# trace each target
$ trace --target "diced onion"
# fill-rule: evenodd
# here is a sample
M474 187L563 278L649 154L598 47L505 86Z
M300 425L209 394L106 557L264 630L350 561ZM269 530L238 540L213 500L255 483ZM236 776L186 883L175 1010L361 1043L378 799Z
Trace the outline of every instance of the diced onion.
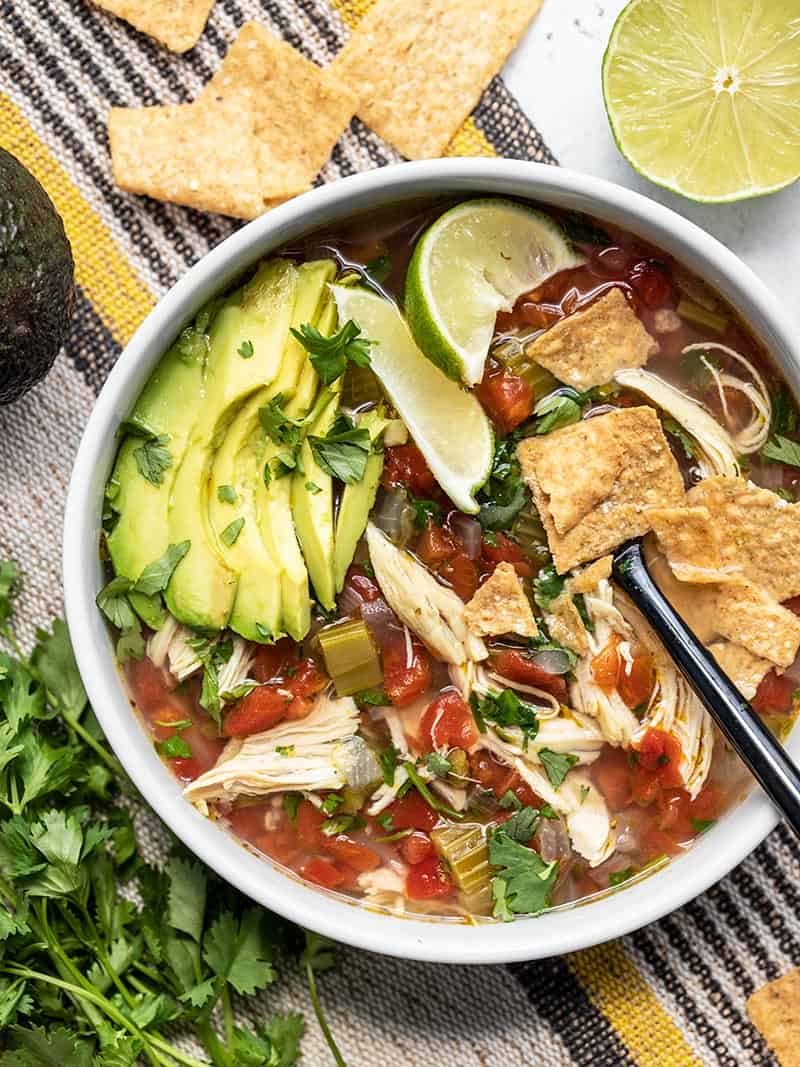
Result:
M563 675L569 672L571 668L571 660L569 656L565 651L558 649L547 649L534 653L531 658L534 664L541 669L546 672L553 675Z
M478 521L460 512L455 512L450 518L449 523L453 533L460 539L463 545L465 554L472 560L478 559L481 555L483 530Z
M364 789L380 781L382 777L381 768L372 750L360 736L355 735L345 740L334 749L332 756L333 764L345 779L348 785L354 789Z
M414 510L409 503L406 493L398 490L383 490L379 494L376 504L371 516L372 521L397 547L404 547L411 540L414 530Z

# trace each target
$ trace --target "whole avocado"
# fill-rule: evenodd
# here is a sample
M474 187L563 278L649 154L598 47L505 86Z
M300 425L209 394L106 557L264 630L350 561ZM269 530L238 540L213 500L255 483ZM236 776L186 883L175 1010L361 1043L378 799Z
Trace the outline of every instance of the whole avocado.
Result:
M46 375L66 337L75 297L73 256L62 222L43 186L9 153L0 147L0 404L7 404L17 399Z

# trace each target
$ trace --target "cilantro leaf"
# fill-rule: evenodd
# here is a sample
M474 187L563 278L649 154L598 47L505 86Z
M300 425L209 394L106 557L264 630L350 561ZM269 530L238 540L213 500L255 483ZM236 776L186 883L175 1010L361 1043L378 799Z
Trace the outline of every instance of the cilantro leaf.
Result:
M327 474L347 484L355 484L363 480L372 445L369 429L363 428L355 428L346 417L339 416L329 432L324 437L309 435L307 439L317 463Z
M662 426L665 432L678 439L683 449L685 456L689 459L696 458L697 453L696 446L694 439L683 427L677 420L669 416L662 417Z
M236 504L237 496L235 489L230 485L219 485L217 488L217 497L220 503Z
M637 873L635 868L633 866L629 866L622 870L610 873L608 881L610 887L618 886L631 878Z
M395 774L398 763L398 758L400 754L394 745L390 744L379 756L379 762L382 770L384 781L388 786L394 786Z
M480 727L482 722L489 721L501 727L518 728L523 732L523 747L527 748L529 741L536 737L539 727L539 722L536 707L523 701L509 688L497 694L489 693L484 698L475 693L470 695L470 704Z
M383 254L375 257L366 263L364 270L371 280L379 285L383 285L391 275L393 268L391 257L387 254Z
M361 328L352 320L348 320L336 334L326 337L310 324L303 324L299 330L292 328L291 332L309 354L309 358L323 385L329 385L343 374L349 362L361 367L368 367L370 363L370 349L373 342L361 336Z
M260 1028L260 1033L270 1041L272 1046L272 1059L269 1067L293 1067L297 1060L300 1052L300 1042L305 1030L305 1025L302 1015L298 1013L289 1013L285 1015L274 1014L264 1026Z
M385 707L390 702L386 694L381 690L370 689L368 690L362 690L353 694L353 699L359 707Z
M452 771L452 765L448 759L437 752L430 752L426 758L426 765L428 770L436 777L445 777Z
M4 560L0 562L0 631L4 629L7 622L11 617L13 609L13 600L19 590L19 571L14 561Z
M409 501L414 510L414 524L417 529L421 530L425 528L429 520L435 524L440 524L442 519L442 509L440 505L434 501L409 496Z
M283 409L284 398L282 394L277 394L265 405L259 408L259 417L262 427L269 438L277 445L287 445L293 448L299 444L302 431L300 424L295 420L287 416Z
M502 826L506 834L515 841L525 845L533 836L540 817L540 812L533 807L525 806L516 811Z
M565 578L558 574L554 565L549 564L541 568L533 583L534 599L538 607L545 612L549 611L552 602L562 593L565 583Z
M169 544L164 554L160 557L146 566L134 585L133 590L146 596L152 596L165 590L177 566L186 555L191 547L191 541L186 540L176 544Z
M509 529L520 512L527 504L529 497L522 478L520 465L516 453L516 448L520 438L519 433L515 431L496 443L489 480L479 492L479 499L481 503L478 519L484 530L497 531Z
M781 385L778 389L774 391L771 398L772 404L772 413L771 432L776 435L794 434L798 427L798 413L791 394L789 390L785 385Z
M239 920L229 911L223 911L211 925L203 941L203 957L216 975L231 985L238 993L250 995L272 983L276 977L271 958L271 947L265 930L265 914L261 909L253 908L244 912Z
M152 484L158 488L162 485L165 471L173 465L173 460L171 454L166 446L170 438L166 433L146 439L133 453L138 469L141 475Z
M557 790L563 782L568 772L578 762L578 758L575 754L559 753L547 748L541 748L538 753L539 758L553 787Z
M244 340L237 350L239 356L244 359L251 359L254 353L254 347L252 341L248 340Z
M5 1052L1 1061L3 1067L91 1067L93 1059L94 1045L92 1041L81 1038L72 1031L62 1026L46 1028L34 1026L30 1028L15 1026L10 1029L10 1051Z
M168 881L168 900L167 921L172 928L187 934L196 942L200 942L203 928L207 888L207 880L205 872L198 863L173 857L166 866L166 874Z
M569 387L564 387L558 391L551 393L539 400L534 409L534 415L538 417L534 428L537 435L542 435L579 421L582 414L583 395Z
M227 547L233 546L237 540L245 524L245 518L240 516L229 524L220 534L220 538Z
M776 433L761 449L761 458L770 462L779 463L795 467L800 467L800 443Z
M493 897L495 901L494 916L509 921L516 914L538 915L550 905L552 891L558 876L559 862L545 863L535 851L518 842L507 833L504 826L493 828L489 836L489 863L498 870L492 880Z
M113 626L122 631L134 628L136 624L136 618L126 594L131 587L130 581L122 576L116 576L98 594L96 600L97 605Z
M188 759L192 757L193 751L187 741L178 734L174 734L168 738L157 743L157 749L160 755L168 759Z

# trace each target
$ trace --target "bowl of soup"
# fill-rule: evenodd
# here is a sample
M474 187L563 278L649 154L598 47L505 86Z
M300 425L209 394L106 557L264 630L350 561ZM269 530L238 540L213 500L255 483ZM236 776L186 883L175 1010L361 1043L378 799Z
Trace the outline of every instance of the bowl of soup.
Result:
M64 567L67 613L81 675L109 742L148 803L194 853L251 898L297 922L349 944L409 958L488 963L543 957L596 944L654 920L697 895L741 861L775 824L775 815L634 606L611 580L610 555L622 541L641 536L656 580L756 710L792 751L800 639L800 438L797 355L784 310L746 266L709 235L670 210L616 185L555 168L511 161L445 160L387 167L312 191L246 226L194 265L147 317L112 371L89 420L74 468L65 522Z

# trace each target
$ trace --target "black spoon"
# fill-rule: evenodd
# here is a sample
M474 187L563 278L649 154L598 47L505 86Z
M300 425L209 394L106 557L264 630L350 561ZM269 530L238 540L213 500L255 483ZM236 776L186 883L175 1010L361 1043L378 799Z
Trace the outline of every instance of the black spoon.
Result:
M624 544L614 553L612 571L614 580L628 595L656 632L668 653L728 740L796 835L800 836L800 770L731 681L662 594L649 573L643 557L641 541L635 540Z

